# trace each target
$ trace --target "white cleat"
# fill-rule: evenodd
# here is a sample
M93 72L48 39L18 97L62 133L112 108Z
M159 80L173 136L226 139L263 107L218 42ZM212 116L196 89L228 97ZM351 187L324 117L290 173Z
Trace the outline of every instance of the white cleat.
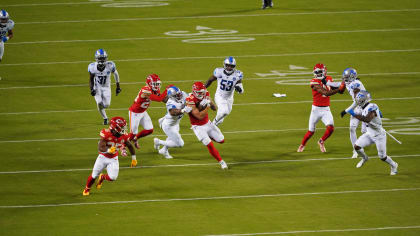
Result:
M157 150L159 150L160 147L159 140L158 138L154 138L154 148Z
M318 142L319 147L321 152L324 153L326 152L326 148L325 147L324 142L321 138Z
M353 154L351 158L354 159L358 157L358 153L355 151L353 151Z
M161 156L162 154L166 159L170 159L174 158L170 155L168 150L165 151L164 148L162 148L158 150L158 152Z
M227 163L223 160L222 159L219 163L221 167L221 169L225 170L229 168L228 167Z
M398 162L397 164L396 161L394 166L391 166L391 170L390 175L396 175L398 172L397 168L398 170Z
M169 153L168 151L164 156L166 159L173 159L173 158Z
M297 152L303 152L305 148L305 146L301 144L297 150Z
M358 163L357 162L356 168L359 168L363 166L366 161L367 163L367 159L362 158Z

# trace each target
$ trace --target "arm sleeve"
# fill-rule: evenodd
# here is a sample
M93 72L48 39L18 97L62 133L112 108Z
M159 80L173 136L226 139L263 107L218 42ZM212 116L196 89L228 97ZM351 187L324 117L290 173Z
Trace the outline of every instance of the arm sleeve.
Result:
M115 69L114 74L114 78L116 83L119 83L120 82L119 77L118 71Z

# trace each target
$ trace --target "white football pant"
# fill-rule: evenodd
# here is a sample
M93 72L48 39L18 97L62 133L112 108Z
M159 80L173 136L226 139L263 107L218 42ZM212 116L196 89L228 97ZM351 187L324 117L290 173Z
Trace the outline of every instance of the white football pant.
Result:
M92 178L96 179L100 174L105 167L108 175L114 182L117 178L119 173L119 165L118 156L117 156L113 158L108 158L101 154L99 154L94 165L92 173Z
M232 109L233 101L234 101L233 97L227 99L217 95L215 95L215 102L218 108L216 116L213 122L216 126L217 125L221 124L224 120L225 117L231 113Z
M330 107L320 107L312 105L312 108L309 120L309 126L308 130L315 133L316 125L319 121L320 119L324 124L325 126L334 125L334 122L333 117L330 110Z
M359 137L355 143L355 145L359 146L359 147L363 148L372 144L375 142L378 153L379 158L385 158L387 157L386 148L386 135L385 133L374 136L372 136L368 133L365 133Z
M168 120L166 119L164 119L161 127L164 132L167 136L167 139L164 141L160 141L160 143L168 148L181 147L185 146L184 145L184 142L179 132L180 129L179 124L174 125L170 125Z
M96 86L96 94L94 97L97 104L97 107L99 112L104 119L108 118L107 117L105 110L106 107L107 109L110 105L111 101L111 89L108 87L106 87Z
M357 135L356 130L360 123L362 123L361 128L361 134L366 133L366 123L363 122L352 116L350 118L349 130L350 136L350 140L353 148L357 139Z
M0 40L0 59L1 61L4 53L4 42Z
M130 128L130 132L134 133L132 134L137 134L138 132L139 125L141 125L145 130L149 130L153 129L153 126L152 121L150 117L147 112L147 111L142 112L144 113L136 113L129 111Z
M199 141L203 143L206 147L211 141L211 138L217 142L220 142L224 140L224 137L220 130L216 125L209 121L209 122L203 125L192 125L191 129L193 130Z

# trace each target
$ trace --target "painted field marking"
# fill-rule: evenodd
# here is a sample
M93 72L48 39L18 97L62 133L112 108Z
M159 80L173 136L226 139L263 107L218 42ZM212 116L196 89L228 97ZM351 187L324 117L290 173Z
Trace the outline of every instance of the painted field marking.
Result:
M7 46L8 45L15 45L38 44L48 44L71 43L98 42L122 41L145 40L168 39L184 39L190 37L206 39L210 39L214 37L214 35L233 34L227 30L219 30L220 34L216 34L216 32L211 32L206 34L215 34L212 36L205 36L206 33L196 33L197 35L188 31L178 31L166 32L165 34L171 37L145 37L123 38L100 39L76 40L62 40L40 41L13 42L8 42ZM282 32L276 33L242 34L235 34L234 36L242 37L249 36L271 36L294 35L301 35L324 34L351 33L357 33L380 32L391 32L412 31L416 31L420 30L420 28L402 28L398 29L382 29L360 30L332 31L308 32ZM181 33L175 34L178 32L185 32L185 35L181 35Z
M22 112L8 112L0 113L0 117L2 115L16 115L39 114L60 113L64 113L87 112L97 112L97 110L93 109L81 109L76 110L70 110L44 111ZM242 106L265 105L271 105L292 104L313 103L313 101L311 100L308 100L304 101L296 101L274 102L261 102L245 103L233 104L233 106ZM380 101L404 100L415 100L420 99L420 97L395 97L391 98L375 98L375 100ZM128 108L109 108L108 111L119 111L124 110L128 111ZM350 99L336 99L338 100L333 100L333 102L352 102L352 100ZM160 106L156 106L158 107L152 106L154 107L150 107L147 109L163 109L166 107Z
M249 195L227 196L200 197L190 198L183 198L161 199L152 199L121 201L93 202L62 203L54 204L25 205L0 205L0 208L13 208L29 208L52 207L70 206L91 205L102 205L117 204L140 203L167 202L192 201L214 200L237 199L246 199L269 198L298 196L336 195L341 194L366 193L377 193L392 192L411 191L415 191L420 190L420 188L401 188L399 189L381 189L359 190L338 191L326 192L318 192L296 193L265 194L257 195Z
M262 235L271 235L290 234L311 233L318 233L339 232L345 232L366 231L370 231L387 230L391 230L412 229L419 229L420 225L416 225L418 226L389 226L385 227L367 228L360 228L338 229L308 230L290 231L270 232L256 233L252 233L230 234L207 235L205 236L241 236Z
M282 57L297 56L320 55L337 55L354 54L385 53L391 53L414 52L419 52L420 49L390 49L388 50L372 50L352 51L330 52L315 52L293 53L271 54L243 55L232 55L233 57L240 58L248 58L271 57ZM199 56L195 57L179 57L157 58L148 58L126 59L118 59L112 60L115 62L127 62L144 61L148 61L185 60L191 60L214 59L224 59L226 56ZM4 64L0 64L0 67L11 66L17 66L40 65L52 65L57 64L61 65L66 64L73 64L90 63L93 61L89 60L90 61L78 61L56 62L32 62L26 63Z
M123 1L115 2L112 0L90 0L87 2L69 2L47 3L31 3L13 4L5 5L1 7L26 7L49 6L72 5L76 5L99 4L103 4L100 6L105 7L114 7L118 8L127 7L149 7L169 5L170 4L165 2L169 1L171 0L153 0L141 1L137 0Z
M302 159L276 160L255 161L235 162L230 162L226 164L233 165L244 165L261 164L274 163L297 162L324 161L350 160L354 160L350 157L341 157L337 158L326 158L318 159L320 158ZM220 163L212 162L210 163L202 163L180 164L157 165L143 166L138 166L133 168L131 167L120 166L119 169L128 169L151 168L166 168L189 167L210 166L217 165ZM42 173L68 172L92 171L92 168L82 168L80 169L72 169L40 170L13 171L0 171L0 174L19 174ZM419 157L420 154L412 154L408 155L392 155L391 158L402 158ZM373 158L376 159L380 157L376 156L370 157L371 160Z
M420 9L383 9L381 10L366 10L348 11L312 12L278 13L252 14L248 14L234 15L230 14L224 15L217 15L197 16L165 17L155 17L133 18L97 19L83 20L70 20L48 21L19 22L15 24L21 25L32 24L49 24L72 23L80 23L103 22L107 22L130 21L143 21L174 20L192 19L227 18L256 17L279 16L290 16L313 15L326 15L341 14L374 13L384 13L407 12L416 12L420 11Z

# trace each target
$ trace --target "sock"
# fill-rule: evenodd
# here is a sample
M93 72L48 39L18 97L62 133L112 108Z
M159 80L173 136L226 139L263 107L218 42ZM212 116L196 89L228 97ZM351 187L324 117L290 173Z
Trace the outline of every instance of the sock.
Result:
M309 131L308 130L306 134L305 134L301 144L304 146L306 145L307 141L311 138L314 133L315 132Z
M350 127L350 140L352 144L353 149L354 149L354 145L357 139L356 128L358 127Z
M358 155L362 157L363 159L368 160L368 157L364 151L363 148L355 151L359 154Z
M218 151L214 146L213 142L210 142L207 146L208 149L210 153L216 160L220 162L222 159Z
M108 181L113 181L109 176L108 174L105 174L103 178Z
M91 176L93 175L90 175L87 180L86 187L86 188L90 188L93 184L95 181L95 179Z
M321 139L322 141L326 141L330 136L333 132L334 130L334 126L330 125L326 127L326 130L324 134Z
M137 140L138 139L144 137L153 133L153 129L149 129L151 130L142 130L141 132L136 135Z
M103 119L107 119L107 114L106 116L105 108L101 105L103 104L98 104L97 107L99 112L103 118Z
M395 166L396 163L391 159L392 158L388 156L387 155L385 159L380 159L386 162L392 166Z

